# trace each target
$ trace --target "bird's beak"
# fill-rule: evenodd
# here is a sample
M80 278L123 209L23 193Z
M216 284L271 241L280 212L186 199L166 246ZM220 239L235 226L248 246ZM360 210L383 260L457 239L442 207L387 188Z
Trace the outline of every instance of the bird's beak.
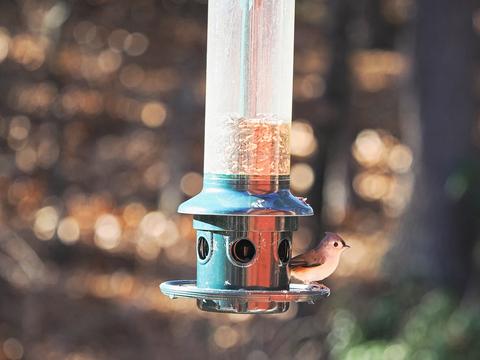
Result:
M347 244L344 244L344 247L347 248L351 248L351 246Z

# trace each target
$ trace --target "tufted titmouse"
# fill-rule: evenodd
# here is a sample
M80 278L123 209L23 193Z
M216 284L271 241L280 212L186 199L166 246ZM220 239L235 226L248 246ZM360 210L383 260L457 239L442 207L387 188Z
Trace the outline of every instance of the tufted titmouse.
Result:
M319 245L315 248L297 256L293 257L289 263L290 275L301 281L305 284L310 284L324 279L331 275L336 269L339 263L340 257L344 250L351 247L338 235L327 231L325 237L320 241Z

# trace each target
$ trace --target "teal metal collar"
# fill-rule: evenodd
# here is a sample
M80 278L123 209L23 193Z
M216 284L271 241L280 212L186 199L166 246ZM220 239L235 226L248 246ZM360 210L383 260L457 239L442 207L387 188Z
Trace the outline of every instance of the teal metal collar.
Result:
M205 174L203 188L199 194L183 203L178 208L178 213L202 215L232 215L243 216L247 215L266 216L308 216L313 215L313 209L307 204L303 198L298 198L291 193L289 187L289 176L264 176L230 175Z

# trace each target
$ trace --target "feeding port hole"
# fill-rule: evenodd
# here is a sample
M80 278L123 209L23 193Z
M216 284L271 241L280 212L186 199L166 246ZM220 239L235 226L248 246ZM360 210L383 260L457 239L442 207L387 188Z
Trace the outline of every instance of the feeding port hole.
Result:
M286 262L287 264L290 259L290 243L287 239L283 239L280 243L278 249L278 255L281 262L285 264Z
M231 249L232 258L236 261L240 263L245 264L251 261L255 256L256 251L255 247L253 243L247 239L242 239L233 243Z
M209 246L208 242L206 238L202 236L203 237L199 237L198 242L197 248L198 256L201 260L205 260L207 257L209 253Z

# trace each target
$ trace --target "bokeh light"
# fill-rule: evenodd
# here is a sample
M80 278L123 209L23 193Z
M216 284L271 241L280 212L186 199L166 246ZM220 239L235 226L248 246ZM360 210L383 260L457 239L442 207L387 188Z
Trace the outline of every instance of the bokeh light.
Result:
M362 197L367 200L379 200L386 196L391 185L391 178L387 176L375 173L366 172L362 172L355 177L353 183L354 188L357 193Z
M95 243L101 248L107 250L112 250L120 244L121 234L122 230L120 224L118 220L114 215L110 214L104 214L99 217L95 223Z
M3 27L0 27L0 64L7 57L9 49L10 41L11 39L9 33L7 29Z
M78 241L80 236L80 228L78 223L75 218L71 217L67 217L62 219L59 223L57 231L58 238L65 244L72 244Z
M392 51L372 50L362 50L353 55L351 61L355 77L360 87L364 90L370 92L377 92L386 88L392 84L401 74L404 74L407 69L407 63L403 55Z
M43 37L38 37L28 34L20 34L13 37L11 41L9 55L14 61L23 65L26 69L31 71L36 70L42 66L45 60L47 48L49 44L47 39Z
M55 208L51 206L47 206L37 211L35 215L35 219L33 227L34 232L37 237L42 240L50 240L54 236L59 218L58 212Z
M108 37L108 43L111 49L116 51L118 52L123 50L125 40L129 35L128 31L127 31L123 29L116 29L110 33Z
M413 160L412 152L407 146L400 144L396 144L391 150L388 157L388 165L392 171L399 173L404 173L410 170Z
M368 129L360 132L355 140L352 150L353 150L353 155L358 162L362 165L367 167L376 165L383 161L386 155L386 150L383 142L378 132L374 130Z
M125 207L123 211L123 220L127 227L129 227L136 228L146 213L147 212L146 208L140 203L135 202L131 203L130 203L126 206Z
M180 183L180 187L183 193L189 196L193 196L200 192L203 182L203 178L201 174L194 172L189 172L182 177Z
M7 359L13 360L17 360L22 359L24 354L24 350L22 345L20 341L15 338L7 338L3 343L3 352Z
M164 122L167 115L167 111L166 110L165 105L159 102L149 102L144 105L141 111L141 118L143 123L147 126L152 128L161 126Z
M315 175L311 166L305 163L297 163L292 166L291 171L290 177L291 183L291 188L296 191L302 194L306 193L312 186L315 180Z
M131 56L137 56L141 55L146 51L149 44L149 40L144 34L140 33L133 33L126 36L123 44L123 48L126 53Z
M315 151L317 147L317 143L312 126L307 122L303 120L297 120L292 122L291 133L291 154L295 156L303 157L307 157L312 155Z
M237 331L233 327L222 325L216 329L213 338L215 343L219 348L223 349L227 349L232 347L236 345L239 340L239 335Z

